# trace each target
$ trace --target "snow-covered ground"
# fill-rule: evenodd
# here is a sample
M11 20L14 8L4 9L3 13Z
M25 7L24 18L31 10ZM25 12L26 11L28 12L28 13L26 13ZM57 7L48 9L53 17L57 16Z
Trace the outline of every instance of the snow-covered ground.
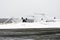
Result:
M6 24L2 24L0 25L0 29L13 29L20 28L18 29L22 28L20 29L29 28L60 28L60 22L38 22L34 23L18 23Z

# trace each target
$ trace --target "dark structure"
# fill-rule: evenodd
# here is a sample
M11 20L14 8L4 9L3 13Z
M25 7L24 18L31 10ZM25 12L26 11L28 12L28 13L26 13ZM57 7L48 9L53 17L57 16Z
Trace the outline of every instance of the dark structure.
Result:
M0 29L0 40L13 40L11 39L16 40L60 40L60 29L58 28L29 28L27 29Z
M22 17L21 16L22 22L27 22L31 23L34 22L34 19L30 19L26 18L25 19Z
M27 22L27 17L25 20L22 16L21 20L22 18L22 22Z
M53 18L56 19L56 17Z

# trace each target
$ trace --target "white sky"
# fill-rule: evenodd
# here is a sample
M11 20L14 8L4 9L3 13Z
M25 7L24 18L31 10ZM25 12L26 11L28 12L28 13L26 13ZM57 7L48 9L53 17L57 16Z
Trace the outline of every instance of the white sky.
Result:
M41 13L39 12L45 13L50 16L54 16L58 18L60 18L60 0L0 0L0 17L18 17L24 15L26 15L27 13L27 15L35 13Z

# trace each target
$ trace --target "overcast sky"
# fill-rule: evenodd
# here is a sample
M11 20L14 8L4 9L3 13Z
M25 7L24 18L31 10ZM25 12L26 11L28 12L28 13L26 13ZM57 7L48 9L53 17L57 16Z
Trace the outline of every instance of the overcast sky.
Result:
M16 17L24 15L28 14L27 15L35 13L40 13L41 12L46 14L50 16L54 16L58 18L60 18L60 0L0 0L0 17Z

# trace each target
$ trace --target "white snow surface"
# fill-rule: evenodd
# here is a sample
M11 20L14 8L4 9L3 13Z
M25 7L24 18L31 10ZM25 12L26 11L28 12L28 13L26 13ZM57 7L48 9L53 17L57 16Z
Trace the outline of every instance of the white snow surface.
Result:
M0 29L19 29L32 28L60 28L60 22L38 22L34 23L18 23L6 24L2 24L0 25Z

